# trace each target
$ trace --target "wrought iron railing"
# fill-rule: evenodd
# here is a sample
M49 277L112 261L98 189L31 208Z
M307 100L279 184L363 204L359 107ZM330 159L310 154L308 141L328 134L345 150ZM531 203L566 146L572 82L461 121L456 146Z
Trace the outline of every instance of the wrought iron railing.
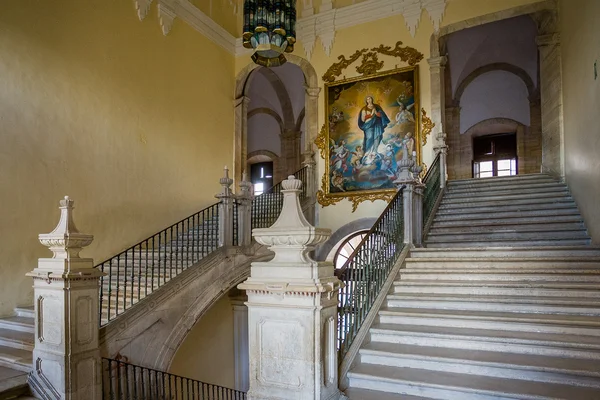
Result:
M403 197L401 189L394 197L369 231L341 268L335 272L337 277L346 285L339 291L338 316L338 346L340 363L350 347L394 265L398 259L404 246L403 239L404 224L403 219Z
M423 193L423 227L425 228L430 220L433 216L434 208L441 191L440 183L441 179L440 170L440 154L439 152L425 176L423 181L426 186Z
M282 183L280 182L254 198L252 202L252 228L267 228L274 224L280 215L283 204ZM299 196L301 201L307 196L306 187L306 183L308 180L308 167L304 167L293 174L295 177L303 182L302 191Z
M219 226L218 202L178 222L101 263L95 267L108 274L101 278L99 307L101 326L106 324L161 286L218 248ZM234 227L238 224L234 222Z
M102 358L102 379L103 399L108 400L219 400L245 400L247 396L244 392L188 378L111 359Z

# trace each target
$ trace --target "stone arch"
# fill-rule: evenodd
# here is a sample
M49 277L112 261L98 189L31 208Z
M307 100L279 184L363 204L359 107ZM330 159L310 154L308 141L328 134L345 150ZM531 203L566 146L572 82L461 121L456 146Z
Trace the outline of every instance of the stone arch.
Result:
M364 230L369 230L373 226L377 219L378 218L360 218L344 225L334 232L331 237L318 248L315 253L315 259L318 261L325 261L328 255L335 247L340 245L343 240L350 235L356 232Z
M274 180L276 183L286 177L281 175L280 168L280 157L275 153L268 150L258 150L248 153L246 163L246 169L247 171L252 163L271 161L273 162Z
M281 80L278 75L268 68L263 67L258 69L258 73L265 77L271 85L275 92L282 107L282 111L283 123L285 128L291 128L295 125L295 121L292 103L286 88L284 84Z
M460 105L460 100L466 88L478 77L486 73L494 71L503 71L511 73L521 79L525 84L527 88L530 100L535 99L537 95L537 91L532 79L525 70L512 64L499 62L485 65L475 69L459 83L454 96L454 101L456 105Z
M274 118L278 124L280 128L280 134L283 132L284 128L284 122L279 114L275 111L267 107L259 107L261 108L256 108L249 111L248 114L247 118L249 119L256 115L261 114L265 114L270 116Z
M463 134L473 137L483 136L488 134L499 133L501 132L478 132L477 130L487 126L498 125L504 125L508 126L513 125L516 127L525 127L525 125L520 122L510 118L504 118L491 118L484 120L478 122L467 129Z
M300 112L295 124L296 130L296 131L300 131L301 129L302 123L305 117L305 108L303 108Z
M249 100L247 96L247 90L253 78L253 73L259 66L253 63L250 63L237 74L234 92L235 99L234 102L234 163L233 174L235 182L239 182L242 174L246 167L247 135L247 119ZM306 96L305 97L305 144L304 153L308 153L312 154L315 152L314 141L318 133L318 99L320 91L317 73L313 66L305 59L299 56L292 54L286 54L287 61L299 67L303 73L305 81ZM311 174L310 179L316 183L317 179L316 171Z

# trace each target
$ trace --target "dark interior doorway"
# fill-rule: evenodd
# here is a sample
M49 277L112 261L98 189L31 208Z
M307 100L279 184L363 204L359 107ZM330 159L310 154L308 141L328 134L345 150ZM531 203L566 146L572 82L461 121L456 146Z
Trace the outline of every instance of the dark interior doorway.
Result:
M260 163L253 164L250 166L251 172L251 181L254 186L254 195L260 195L273 186L273 162L262 162Z
M506 133L490 135L473 138L473 154L474 156L472 169L474 178L482 178L498 176L506 176L517 175L518 171L517 146L516 132Z

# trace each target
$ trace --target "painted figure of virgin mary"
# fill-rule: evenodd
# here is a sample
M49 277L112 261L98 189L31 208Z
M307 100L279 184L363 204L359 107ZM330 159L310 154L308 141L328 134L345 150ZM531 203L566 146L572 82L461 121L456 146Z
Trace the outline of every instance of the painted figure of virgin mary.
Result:
M363 147L364 154L363 161L370 155L371 157L377 154L377 150L383 138L384 131L390 122L390 119L379 105L374 103L374 100L372 96L367 96L365 100L366 104L361 110L358 117L358 127L364 132Z

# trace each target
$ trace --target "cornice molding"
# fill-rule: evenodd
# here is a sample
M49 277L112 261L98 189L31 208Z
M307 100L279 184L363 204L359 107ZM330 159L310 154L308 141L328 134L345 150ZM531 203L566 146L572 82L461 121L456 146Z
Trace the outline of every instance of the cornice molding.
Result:
M312 10L310 2L306 2L302 17L298 19L297 30L298 39L303 45L307 59L311 58L318 37L326 54L330 55L335 39L335 35L338 30L362 24L397 15L402 15L410 34L414 36L421 20L422 11L426 10L437 33L444 14L447 2L452 0L368 0L361 3L340 8L331 8L331 1L325 1L317 14L306 11ZM187 23L197 31L235 56L241 56L252 52L243 47L241 38L236 38L201 11L188 0L158 0L159 18L163 34L168 34L176 17ZM153 0L133 0L140 20L144 19L147 14Z

